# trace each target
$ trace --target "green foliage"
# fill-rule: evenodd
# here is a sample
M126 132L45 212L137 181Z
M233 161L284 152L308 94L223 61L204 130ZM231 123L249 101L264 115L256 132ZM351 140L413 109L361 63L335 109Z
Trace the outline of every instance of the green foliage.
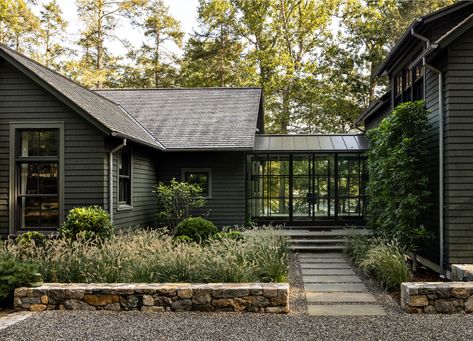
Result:
M30 231L19 235L16 239L17 243L22 244L30 244L34 242L36 245L40 246L44 245L44 244L47 239L47 237L42 233L35 231Z
M18 246L14 241L6 241L5 249L19 259L37 264L45 282L130 283L190 282L194 283L217 282L282 282L287 280L288 254L287 239L272 229L245 232L245 238L241 240L226 238L219 240L210 240L203 244L191 242L178 242L171 236L155 230L138 230L117 235L114 239L94 240L80 238L73 240L62 238L48 239L43 248L31 243L27 248Z
M374 243L372 247L367 252L364 260L360 263L360 267L366 272L371 275L382 284L385 289L391 291L399 291L401 283L410 280L410 272L406 262L406 258L398 244L394 241L382 243Z
M194 241L199 243L204 242L208 239L214 235L218 233L217 227L210 221L200 217L189 217L180 222L177 226L175 236L186 236Z
M112 237L115 229L111 222L109 213L98 206L91 206L89 207L81 207L75 208L69 211L66 221L62 227L60 227L59 232L67 238L71 238L74 239L80 237L88 239L92 239L96 238L103 239Z
M37 266L29 262L20 261L16 256L9 252L0 250L0 303L4 304L11 300L15 288L29 284L33 278L33 274L37 271ZM33 243L30 247L36 247Z
M427 237L426 229L420 223L420 218L429 206L428 178L425 171L426 143L425 137L428 127L427 112L423 100L415 103L410 102L401 104L376 128L369 131L370 150L368 154L368 162L369 178L367 192L369 199L367 213L368 223L376 232L389 238L398 240L402 246L411 251L415 251L421 241Z
M230 231L228 232L219 232L210 237L212 238L210 239L217 240L230 239L237 240L241 240L245 237L244 236L241 232L237 231Z
M160 211L158 214L158 220L163 224L170 228L174 234L176 228L179 223L190 216L192 210L203 207L205 204L205 199L201 194L202 190L198 185L181 182L172 179L168 186L162 183L155 186L155 190Z
M187 243L191 243L195 241L187 235L181 235L179 236L175 236L173 240L176 242L180 243L181 242Z
M375 237L364 235L360 235L354 231L347 237L344 252L353 264L363 270L366 274L371 276L379 282L386 290L393 291L399 291L401 283L409 280L411 275L406 260L404 250L395 239L390 241L382 237Z

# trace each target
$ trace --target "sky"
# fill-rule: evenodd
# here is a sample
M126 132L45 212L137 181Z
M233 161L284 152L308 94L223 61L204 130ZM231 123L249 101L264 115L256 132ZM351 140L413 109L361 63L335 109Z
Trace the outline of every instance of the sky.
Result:
M198 0L164 0L170 11L170 14L180 21L182 31L186 33L186 38L197 26L197 12ZM65 18L69 23L68 30L75 38L79 31L80 27L77 16L77 8L74 0L57 0L58 5L61 7ZM118 30L118 35L133 43L139 43L133 36L134 32L123 19ZM117 41L111 43L109 47L112 53L119 54L124 52L121 43ZM41 4L49 2L49 0L40 0L36 9L37 14L41 6ZM169 48L174 48L170 46Z

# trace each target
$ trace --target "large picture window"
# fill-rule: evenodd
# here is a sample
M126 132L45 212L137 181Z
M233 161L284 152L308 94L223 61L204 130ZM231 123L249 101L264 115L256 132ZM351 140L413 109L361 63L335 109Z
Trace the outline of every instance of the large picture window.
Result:
M60 202L59 193L59 165L60 157L59 153L60 139L59 129L16 129L16 155L15 160L17 192L17 207L18 225L20 229L55 228L59 227Z

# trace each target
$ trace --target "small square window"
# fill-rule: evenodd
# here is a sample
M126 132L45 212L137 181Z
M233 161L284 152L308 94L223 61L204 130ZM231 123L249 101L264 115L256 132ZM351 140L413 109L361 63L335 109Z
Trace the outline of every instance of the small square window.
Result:
M183 181L192 184L198 185L202 189L201 195L207 198L211 198L211 171L208 169L183 169Z

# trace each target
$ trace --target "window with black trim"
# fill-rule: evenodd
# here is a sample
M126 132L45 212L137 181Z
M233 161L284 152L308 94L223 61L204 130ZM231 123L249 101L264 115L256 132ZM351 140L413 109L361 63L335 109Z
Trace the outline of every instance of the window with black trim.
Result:
M131 183L132 179L131 174L132 166L131 168L132 160L131 152L128 148L123 148L118 154L118 202L119 206L132 207L132 188Z
M16 129L16 136L17 144L16 153L16 169L17 197L19 225L20 229L43 228L59 228L59 129Z
M183 181L187 183L198 185L202 190L201 195L207 198L211 198L212 194L212 188L211 181L212 175L211 170L207 169L183 169Z

